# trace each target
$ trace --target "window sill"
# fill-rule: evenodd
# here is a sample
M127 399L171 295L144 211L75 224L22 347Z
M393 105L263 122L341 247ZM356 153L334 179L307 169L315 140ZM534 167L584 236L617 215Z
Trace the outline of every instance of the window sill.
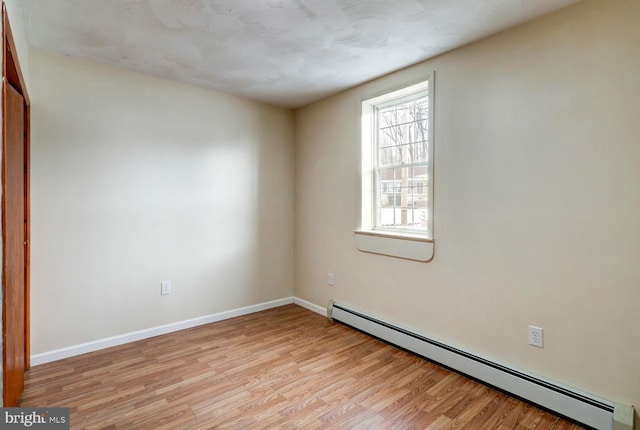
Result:
M423 236L391 232L386 232L367 230L354 230L355 235L356 247L361 251L365 252L423 262L430 262L434 257L435 243L433 239L428 239Z

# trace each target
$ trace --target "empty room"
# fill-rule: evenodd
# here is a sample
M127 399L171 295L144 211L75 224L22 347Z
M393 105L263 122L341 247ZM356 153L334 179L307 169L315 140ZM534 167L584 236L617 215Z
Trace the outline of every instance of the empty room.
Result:
M3 0L2 203L2 428L53 428L94 429L573 429L640 430L640 76L640 2L636 0L401 0L397 1L321 0Z

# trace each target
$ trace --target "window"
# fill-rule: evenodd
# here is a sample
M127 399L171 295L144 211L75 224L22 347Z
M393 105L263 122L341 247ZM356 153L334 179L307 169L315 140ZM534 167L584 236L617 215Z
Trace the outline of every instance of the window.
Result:
M356 230L357 234L427 242L433 241L433 73L425 81L394 91L364 100L361 107L362 125L361 133L362 179L361 226Z

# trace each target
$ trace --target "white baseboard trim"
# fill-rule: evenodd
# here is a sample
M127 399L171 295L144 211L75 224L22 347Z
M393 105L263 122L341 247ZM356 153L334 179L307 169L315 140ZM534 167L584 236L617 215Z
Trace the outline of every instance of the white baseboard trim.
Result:
M191 319L115 336L42 353L31 355L31 365L34 366L111 347L181 330L228 319L294 303L317 312L313 307L320 308L320 307L293 297L289 297L258 304ZM327 314L324 310L322 314ZM297 300L304 303L298 303Z
M296 297L293 297L293 303L300 306L326 317L327 315L327 309L318 305Z

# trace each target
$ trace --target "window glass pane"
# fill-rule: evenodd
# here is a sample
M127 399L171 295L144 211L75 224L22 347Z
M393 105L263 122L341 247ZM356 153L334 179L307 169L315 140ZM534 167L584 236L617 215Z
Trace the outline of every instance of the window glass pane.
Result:
M391 207L396 205L396 186L397 184L395 180L395 169L383 168L378 170L378 182L375 187L379 190L378 194L379 198L378 202L381 207Z
M426 166L417 166L413 168L413 173L412 180L414 196L414 207L428 207L428 177L427 173L428 171Z
M398 144L400 137L400 130L397 126L392 125L378 128L378 146L381 148L395 146Z
M388 147L384 148L381 148L378 153L378 164L381 166L391 166L401 164L401 160L400 151L398 147Z
M429 144L428 140L427 99L423 98L416 101L407 102L397 106L393 106L378 110L378 137L379 161L382 165L401 164L428 162Z
M426 115L426 99L420 99L378 110L378 182L376 186L379 190L377 213L378 227L394 227L423 230L427 228L427 219L428 201L425 192L427 185L427 165L415 166L415 163L428 163L428 135ZM391 167L386 166L399 166L412 163L413 167Z
M418 140L408 146L408 152L410 153L411 163L424 163L428 162L428 153L429 148L427 140Z
M377 223L378 227L386 227L421 230L426 230L428 223L428 185L427 166L416 166L410 167L382 168L378 170L378 182L376 186L378 192Z

